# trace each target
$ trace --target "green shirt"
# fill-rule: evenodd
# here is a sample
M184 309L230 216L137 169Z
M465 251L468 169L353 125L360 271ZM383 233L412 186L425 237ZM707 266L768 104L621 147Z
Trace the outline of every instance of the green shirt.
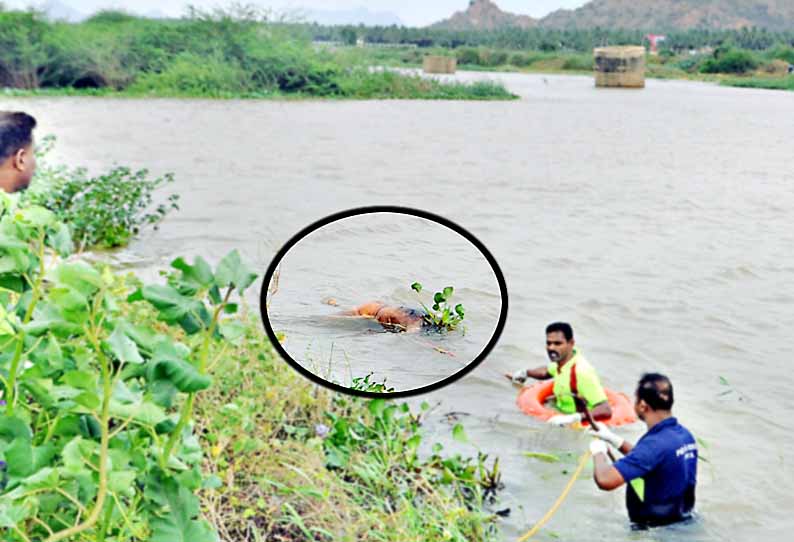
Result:
M578 349L574 348L572 357L559 372L557 363L552 361L548 363L547 370L554 379L553 391L556 398L557 409L564 413L569 414L577 412L571 391L571 369L576 364L576 374L578 395L585 399L589 409L608 399L600 383L597 373L590 363L579 353Z

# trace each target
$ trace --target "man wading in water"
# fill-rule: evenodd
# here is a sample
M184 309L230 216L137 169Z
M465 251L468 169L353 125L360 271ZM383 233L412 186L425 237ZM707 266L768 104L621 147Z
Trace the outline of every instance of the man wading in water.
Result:
M634 447L599 423L598 431L589 430L595 438L590 445L594 463L594 479L599 488L612 491L627 482L626 502L629 518L636 526L644 527L665 525L690 518L695 502L696 473L698 452L696 442L691 433L672 416L673 388L669 379L662 374L651 373L641 376L636 392L635 411L648 427L647 432ZM607 460L607 442L626 455L611 465Z
M31 116L22 112L16 112L0 111L0 189L6 192L11 193L26 189L30 183L36 168L32 130L36 127L36 120Z
M543 380L554 378L553 392L556 399L556 406L563 414L551 417L547 422L553 425L562 426L581 421L584 415L577 410L573 395L583 398L595 421L609 419L612 415L612 411L603 388L595 370L579 352L575 345L572 328L568 323L556 322L546 326L546 350L550 361L548 365L526 370L522 369L517 371L512 375L508 374L504 375L514 382L523 384L527 377Z

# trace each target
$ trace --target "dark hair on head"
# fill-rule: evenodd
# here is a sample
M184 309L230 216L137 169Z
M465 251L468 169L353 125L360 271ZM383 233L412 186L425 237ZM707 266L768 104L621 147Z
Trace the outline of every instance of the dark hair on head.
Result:
M546 328L546 334L557 332L562 332L565 337L566 341L570 342L573 338L573 332L572 328L569 323L561 322L555 322L550 324Z
M673 387L668 377L657 373L646 373L640 378L637 389L637 399L645 401L653 410L669 410L672 408L674 399L673 392Z
M36 119L29 114L22 112L0 111L0 162L4 161L15 153L20 149L32 144L32 131L36 126Z

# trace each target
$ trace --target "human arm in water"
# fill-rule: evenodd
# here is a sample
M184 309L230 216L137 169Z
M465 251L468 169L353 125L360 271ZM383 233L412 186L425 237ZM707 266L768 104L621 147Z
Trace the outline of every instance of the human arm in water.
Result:
M590 446L590 450L593 456L594 466L594 481L599 488L605 490L613 490L623 485L626 482L621 474L608 460L606 443L609 443L624 455L628 454L633 450L633 445L621 437L612 432L603 424L598 423L596 427L589 430L590 435L595 437Z
M528 377L540 380L545 380L551 378L546 365L540 367L525 369L521 369L515 372L511 375L506 373L505 376L513 382L517 384L523 384Z

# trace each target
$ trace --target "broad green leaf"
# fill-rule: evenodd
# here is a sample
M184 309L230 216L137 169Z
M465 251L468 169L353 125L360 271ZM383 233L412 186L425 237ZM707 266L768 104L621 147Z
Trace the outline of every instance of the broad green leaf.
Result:
M70 231L68 227L65 223L59 223L56 227L54 232L49 234L48 237L49 245L53 247L62 258L68 257L73 252L73 244Z
M0 288L1 288L19 293L25 291L27 285L25 280L21 276L17 275L10 274L0 273Z
M97 420L93 416L87 415L80 416L78 426L81 434L86 438L98 440L101 436L101 427Z
M22 438L17 438L7 447L4 454L7 467L8 475L17 478L24 478L30 475L34 472L34 463L33 448L29 440Z
M84 441L80 436L75 437L65 445L62 451L62 455L66 469L72 472L78 472L83 468L85 460L84 459L82 443L87 442L95 446L95 443L88 441Z
M116 328L122 330L126 336L133 340L139 348L151 353L154 349L159 336L156 333L146 326L134 325L124 320L119 320L116 325Z
M29 249L28 243L16 237L8 235L4 233L0 233L0 249L6 249L4 250L13 249Z
M113 387L112 398L122 404L128 404L137 403L142 400L142 393L137 393L132 391L123 380L117 380Z
M58 307L52 304L44 302L39 302L34 311L34 318L29 322L21 326L27 333L34 336L38 336L47 332L51 332L63 337L82 332L82 326L75 321L68 320ZM74 312L69 314L73 316Z
M148 401L141 401L140 403L128 404L123 404L118 401L111 399L109 407L111 416L123 420L130 418L136 421L149 425L156 425L166 418L165 411L160 407Z
M468 437L465 432L463 425L457 424L453 427L452 434L454 439L459 442L464 443L468 443L469 441Z
M414 282L410 287L418 293L420 293L422 290L422 286L420 283L416 282Z
M44 207L34 205L17 210L14 218L28 225L36 227L48 227L54 225L57 221L55 214Z
M219 327L220 327L220 331L224 338L231 342L234 342L245 334L246 329L245 325L241 322L237 321L233 321L228 323L221 323Z
M0 341L2 341L8 337L16 335L16 332L11 322L17 320L16 316L12 314L10 315L7 313L5 307L2 305L0 305Z
M199 519L199 502L197 497L187 489L179 484L173 479L168 479L163 481L161 498L167 503L167 509L164 515L151 517L152 533L149 542L217 542L218 538L205 521Z
M80 389L93 391L97 389L97 374L86 371L80 371L76 370L74 371L70 371L64 374L63 378L63 382L69 386Z
M65 262L58 265L52 272L52 280L58 284L72 287L84 295L89 296L103 286L103 282L101 274L98 270L86 262L80 261L74 262Z
M42 468L22 481L22 485L27 491L43 488L54 488L58 487L60 478L58 470L51 467Z
M445 300L449 300L452 297L454 289L450 286L443 288L443 296Z
M53 393L52 379L36 378L26 373L20 384L23 389L32 396L34 400L46 408L51 408L58 398ZM72 397L80 393L78 390Z
M132 485L136 477L136 472L132 470L122 470L118 471L111 471L108 475L108 487L111 492L118 493L122 493L128 490Z
M147 379L150 381L163 380L168 380L180 391L184 393L192 393L206 389L210 386L212 381L210 377L205 375L200 374L196 367L184 360L176 358L159 358L148 363L147 372Z
M0 415L0 439L10 442L16 439L21 439L30 442L32 438L32 433L29 427L25 422L18 418L12 417L8 417L4 415Z
M375 399L370 401L368 405L368 409L373 416L377 417L381 416L383 412L386 407L386 401L383 399Z
M198 256L194 259L194 263L191 267L184 259L180 257L171 262L171 266L181 271L181 276L177 282L179 287L183 287L189 290L191 295L198 291L210 288L213 284L215 278L209 265L202 257Z
M216 283L220 288L224 288L233 285L241 296L257 277L257 276L241 259L239 252L235 249L233 250L223 258L216 269L215 278Z
M18 524L35 515L35 505L33 500L29 498L24 501L20 504L12 504L4 500L0 500L0 527L9 528L17 526Z
M174 384L167 380L154 380L150 385L148 389L151 399L154 403L164 408L170 408L173 406L174 400L178 391Z
M0 273L6 274L19 275L29 272L32 265L35 261L29 248L24 249L8 249L7 253L0 257Z
M63 311L88 310L88 297L76 289L68 286L52 288L49 293L49 298L52 303L57 306Z
M184 296L171 286L157 285L146 285L141 291L143 298L160 311L159 318L169 323L176 323L192 310L197 312L204 306L201 302L190 297Z
M127 363L141 364L144 361L139 352L136 343L127 336L121 328L117 326L108 339L107 342L114 356L121 361Z

